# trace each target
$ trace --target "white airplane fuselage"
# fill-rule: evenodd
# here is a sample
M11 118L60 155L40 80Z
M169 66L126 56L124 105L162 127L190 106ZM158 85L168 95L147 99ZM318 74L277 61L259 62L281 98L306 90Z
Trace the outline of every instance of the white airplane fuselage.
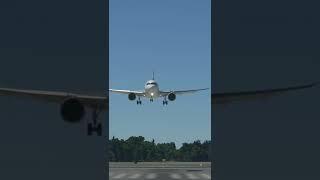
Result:
M154 80L150 80L148 81L147 81L144 88L145 94L146 97L151 99L155 99L159 97L160 96L160 92L159 87L156 81Z

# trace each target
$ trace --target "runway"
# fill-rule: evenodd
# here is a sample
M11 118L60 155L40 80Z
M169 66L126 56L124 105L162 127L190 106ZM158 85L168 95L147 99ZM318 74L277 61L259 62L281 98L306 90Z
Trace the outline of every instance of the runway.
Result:
M125 162L121 163L109 163L109 179L116 180L124 180L139 179L146 180L150 179L159 180L171 180L178 179L185 180L189 179L206 180L211 179L211 163L182 163L178 162L170 163L155 162L149 163L140 163L136 164L128 162L129 163Z

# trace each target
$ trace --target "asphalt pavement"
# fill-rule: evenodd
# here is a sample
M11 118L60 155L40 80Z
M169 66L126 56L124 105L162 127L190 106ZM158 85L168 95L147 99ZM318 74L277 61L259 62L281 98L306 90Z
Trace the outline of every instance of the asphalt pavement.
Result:
M135 164L131 162L125 162L115 163L111 162L109 165L109 179L114 180L118 179L119 180L128 180L133 179L146 180L150 179L159 180L164 180L179 179L186 180L190 179L205 180L211 179L211 163L205 162L169 162L165 163L161 162L142 162Z

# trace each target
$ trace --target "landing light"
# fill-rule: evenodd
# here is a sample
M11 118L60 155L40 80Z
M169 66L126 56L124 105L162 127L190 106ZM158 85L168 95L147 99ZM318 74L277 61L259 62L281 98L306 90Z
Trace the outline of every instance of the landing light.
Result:
M155 93L151 93L151 96L155 95L153 94Z

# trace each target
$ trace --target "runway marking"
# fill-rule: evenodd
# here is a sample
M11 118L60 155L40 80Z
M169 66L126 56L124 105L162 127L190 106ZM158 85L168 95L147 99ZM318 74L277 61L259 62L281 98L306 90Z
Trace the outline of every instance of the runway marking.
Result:
M127 177L130 179L136 179L140 177L142 175L140 174L134 174L134 175Z
M206 174L204 173L199 174L204 178L209 179L211 179L211 175Z
M121 173L113 177L113 179L119 179L124 177L125 175L126 177L126 173Z
M179 174L173 173L174 174L170 174L170 177L173 179L181 179L181 176Z
M187 178L186 179L200 179L202 178L207 179L211 179L211 175L210 174L200 173L198 174L186 173L184 174ZM126 176L127 176L127 173L125 173L115 174L114 172L110 172L109 175L110 179L120 179L125 177ZM182 176L182 174L175 173L171 173L169 174L168 174L170 179L184 179ZM135 173L127 177L129 179L141 179L142 175L143 174L137 173ZM157 178L157 174L155 173L150 173L145 175L145 179L155 179ZM113 176L114 175L116 176ZM114 177L111 177L112 176Z
M145 178L150 179L155 179L156 178L156 174L155 173L151 173L145 176L147 177Z
M187 173L186 176L190 179L199 179L199 177L198 177L193 174Z

